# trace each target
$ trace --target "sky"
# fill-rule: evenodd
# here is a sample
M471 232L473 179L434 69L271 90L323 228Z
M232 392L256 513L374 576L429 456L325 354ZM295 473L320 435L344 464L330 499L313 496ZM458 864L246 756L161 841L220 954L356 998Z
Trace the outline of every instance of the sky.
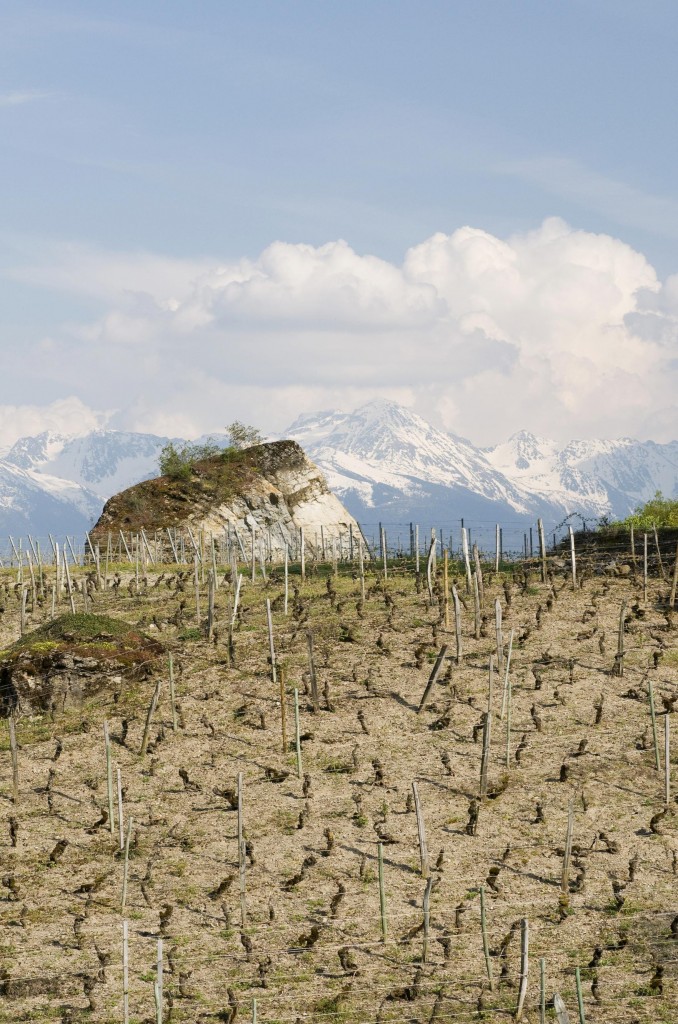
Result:
M464 0L287 1L133 0L40 3L4 0L0 16L0 446L44 429L78 433L100 425L187 437L221 430L235 418L277 433L304 411L351 409L380 396L400 401L437 425L487 446L522 428L558 439L630 436L661 441L678 438L678 138L676 127L678 7L673 0L562 0Z

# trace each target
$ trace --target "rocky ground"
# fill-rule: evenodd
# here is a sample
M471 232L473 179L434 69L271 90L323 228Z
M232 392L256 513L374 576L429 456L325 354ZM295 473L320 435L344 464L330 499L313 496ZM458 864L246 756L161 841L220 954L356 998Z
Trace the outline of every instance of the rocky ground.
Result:
M7 722L0 727L0 851L1 865L0 1020L123 1020L123 920L129 930L129 1019L153 1022L158 938L163 942L163 1021L240 1020L278 1021L505 1021L515 1013L520 989L521 921L527 921L529 965L523 1020L540 1021L540 964L543 960L548 1020L555 991L578 1021L575 968L579 968L586 1022L674 1021L678 988L678 840L675 765L665 805L664 722L678 696L678 622L666 605L671 582L652 575L646 595L633 567L609 552L572 584L568 564L554 561L544 583L538 565L485 572L481 635L475 638L474 603L457 565L450 567L462 600L462 658L458 664L453 612L445 630L440 559L434 602L408 563L368 570L364 602L354 566L323 567L305 581L292 574L287 616L280 570L243 585L230 654L228 624L234 593L226 572L216 592L216 632L206 639L207 581L201 582L198 619L192 572L151 566L138 586L125 567L111 567L105 588L89 569L72 568L75 583L89 592L75 597L80 629L74 629L68 597L59 595L51 634L31 632L52 621L50 569L44 571L45 600L28 607L20 656L45 682L44 657L66 638L71 678L80 666L104 682L72 700L17 711L18 794L15 801ZM1 571L0 664L17 662L21 602L16 569ZM142 646L152 641L146 672L122 658L107 667L100 645L113 644L113 631L90 621L95 613L127 623ZM125 865L115 797L113 832L108 819L104 719L110 732L113 778L120 768L125 838L129 835L128 881L122 910ZM492 657L494 663L487 795L480 799L480 772ZM420 801L430 867L423 871L412 785ZM272 681L265 599L271 600L277 681ZM623 676L615 673L621 603L625 602ZM449 645L425 707L419 704L442 645ZM243 864L239 870L237 792L242 775ZM301 771L295 753L294 687L299 690ZM481 935L480 890L485 896L490 983ZM307 631L313 635L318 701L314 710ZM571 859L563 888L563 865L570 808L573 818ZM652 683L661 769L656 769L649 696ZM496 598L502 611L502 672L497 671ZM378 843L382 843L385 916L380 915ZM159 683L159 698L141 755L148 706ZM173 717L167 665L171 653L176 696ZM428 875L430 922L426 939L423 904ZM280 680L285 695L286 745L282 740ZM504 679L512 632L508 693Z

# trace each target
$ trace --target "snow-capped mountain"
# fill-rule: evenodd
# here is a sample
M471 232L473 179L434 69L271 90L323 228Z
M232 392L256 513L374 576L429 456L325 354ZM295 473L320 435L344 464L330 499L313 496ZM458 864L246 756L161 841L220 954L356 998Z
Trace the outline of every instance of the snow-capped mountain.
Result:
M431 524L459 519L523 524L540 516L551 526L573 512L588 518L622 517L660 489L666 496L678 495L678 442L659 444L628 439L572 441L565 445L522 431L492 449L478 449L465 439L438 430L409 410L387 400L369 403L351 414L326 412L299 417L285 433L299 442L327 474L331 485L359 521L417 520Z
M330 484L354 516L369 527L379 521L399 527L409 522L450 527L462 518L477 531L492 533L497 522L514 529L520 544L526 527L542 516L548 531L573 512L589 518L621 517L660 489L666 496L678 496L678 441L662 444L627 439L574 441L562 444L522 431L493 448L480 449L466 439L438 430L421 417L392 401L373 401L351 413L332 411L300 416L281 437L296 439L326 474ZM20 439L0 459L0 537L30 533L34 536L83 533L98 518L105 500L122 489L157 474L159 452L169 439L149 434L98 430L77 436L46 433ZM218 444L227 444L226 437L215 438Z

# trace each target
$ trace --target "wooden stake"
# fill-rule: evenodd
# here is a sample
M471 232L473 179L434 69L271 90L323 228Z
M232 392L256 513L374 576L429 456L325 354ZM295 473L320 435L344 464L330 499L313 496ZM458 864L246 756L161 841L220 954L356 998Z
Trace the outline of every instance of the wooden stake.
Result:
M643 600L646 605L647 602L648 571L648 537L646 532L643 539Z
M575 967L575 977L578 1006L579 1020L579 1024L586 1024L583 1000L582 986L581 984L580 967Z
M380 841L378 844L378 871L379 889L380 907L381 929L381 937L383 942L386 942L387 936L387 915L384 876L383 850L383 846Z
M663 580L666 581L667 579L664 568L662 559L657 529L656 525L653 525L653 531L658 560L659 569Z
M168 652L169 683L172 720L172 726L173 732L177 733L177 716L175 694L175 690L173 666L173 657L171 652Z
M495 598L495 623L496 643L497 665L497 669L500 673L503 669L504 660L503 651L502 622L502 610L499 598Z
M123 948L122 952L123 970L123 1024L129 1024L129 959L128 936L128 923L125 919L123 922Z
M278 674L280 694L281 722L282 738L282 750L283 754L286 754L288 749L288 744L286 728L286 704L285 699L284 670L282 666L281 667Z
M307 639L309 662L309 666L311 694L313 709L316 714L319 710L319 702L316 671L315 668L314 655L313 634L311 630L307 630Z
M561 891L567 894L569 891L569 874L571 853L573 836L574 814L574 807L571 801L568 812L568 819L564 853L561 878Z
M239 877L240 902L241 914L241 926L244 931L247 923L246 904L246 855L245 842L243 832L243 792L244 788L243 773L239 772L237 778L237 818Z
M300 734L299 696L297 687L294 691L295 729L295 744L298 777L300 780L303 776Z
M300 550L301 572L301 577L302 581L305 581L305 547L304 530L303 525L300 529Z
M575 544L574 533L571 525L568 528L570 541L571 563L572 584L573 590L576 590L577 582L576 563Z
M144 756L146 752L151 724L157 707L160 693L162 679L160 676L156 683L147 714L140 750L140 756Z
M121 906L121 915L125 912L128 884L129 849L133 820L130 815L127 825L127 830L124 847L123 883L122 887Z
M284 615L287 617L288 613L289 583L289 548L287 544L285 544L284 563Z
M488 937L485 900L485 887L481 885L480 891L481 927L481 932L484 956L489 987L490 991L494 991L494 985L492 968Z
M462 537L462 549L465 568L467 589L467 593L470 593L472 588L471 569L469 557L468 536L466 528L462 527L461 533Z
M540 1019L539 1024L546 1024L546 979L545 975L546 963L545 958L541 957L539 961L540 969Z
M9 735L12 767L12 797L14 805L17 805L19 801L19 780L18 757L18 750L16 737L14 712L12 712L8 718Z
M426 842L425 828L422 810L418 794L417 783L413 781L412 786L412 790L414 798L417 823L420 856L421 868L421 874L424 879L429 878L429 860Z
M428 553L426 570L428 591L429 595L429 601L432 606L433 603L433 587L432 572L435 555L436 540L434 535L431 540Z
M527 919L521 919L521 957L519 991L518 1000L515 1015L515 1019L519 1021L521 1018L527 990L529 958L529 927Z
M672 610L675 605L676 593L678 586L678 545L677 543L673 574L672 585L669 600L669 606Z
M670 717L667 711L664 717L665 721L664 745L665 767L665 804L668 808L670 801Z
M475 542L472 547L475 571L476 583L478 588L481 605L484 605L484 585L478 547Z
M542 519L540 517L537 524L538 528L539 542L540 548L541 570L541 579L542 583L546 583L547 577L547 569L546 548L543 523Z
M504 677L502 703L501 716L501 720L503 720L506 712L510 683L509 678L512 650L513 634L513 630L510 631L509 643Z
M449 608L449 562L447 549L445 550L443 556L443 573L444 595L444 626L445 630L449 630L450 625Z
M277 681L275 648L274 644L271 605L270 598L266 598L266 606L267 624L269 644L269 653L271 669L271 678L274 685Z
M112 835L115 828L114 821L113 779L110 740L107 720L104 720L103 726L104 734L107 781L107 787L109 822L109 827Z
M417 713L418 714L422 711L426 703L432 689L435 684L443 666L444 660L447 654L448 646L443 644L439 653L423 694Z
M653 735L653 740L655 756L655 767L658 772L660 769L660 761L658 739L656 721L655 705L654 700L653 685L652 681L649 681L648 686L649 699L650 707L651 723Z
M423 900L423 934L422 957L422 964L427 963L428 946L429 942L430 918L430 894L434 879L429 877L426 884Z
M461 610L459 597L455 585L452 588L455 622L456 658L458 666L462 661L463 652L462 647L462 633Z
M118 820L119 832L119 846L120 850L123 850L124 844L123 804L121 776L121 769L116 767L117 783Z

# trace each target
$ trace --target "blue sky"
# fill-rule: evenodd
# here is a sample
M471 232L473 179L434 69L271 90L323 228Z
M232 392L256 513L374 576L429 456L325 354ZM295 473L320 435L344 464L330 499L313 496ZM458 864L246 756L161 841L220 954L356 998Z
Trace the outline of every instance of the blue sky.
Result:
M11 385L0 403L36 409L72 397L117 425L154 428L176 413L187 431L216 427L222 403L252 407L272 430L318 402L351 403L384 391L358 358L352 380L337 386L333 352L346 342L343 323L318 325L301 310L297 330L319 332L314 381L289 377L277 397L247 370L246 345L233 342L232 310L228 322L192 323L167 351L167 358L186 360L187 389L182 406L180 379L162 375L162 346L136 329L122 339L100 324L129 313L129 294L136 291L135 324L141 319L140 304L195 304L196 283L222 265L255 264L273 242L319 248L344 238L354 253L401 268L406 252L441 232L451 237L467 225L501 241L529 237L549 218L560 218L572 232L607 236L645 256L660 281L650 305L636 295L649 284L641 272L636 288L615 280L617 257L608 253L606 270L628 298L621 316L654 321L641 337L656 346L656 319L661 308L664 347L660 376L672 362L673 276L678 270L678 191L675 120L678 7L670 2L395 2L159 2L8 3L0 11L1 371ZM408 384L407 362L383 384L387 392L472 438L498 430L470 423L461 392L473 390L468 369L434 394L423 382ZM274 305L265 329L249 324L249 340L258 360L285 350L293 361L304 358ZM563 406L550 425L546 409L524 425L545 432L606 431L602 417L583 424L563 381ZM96 372L129 361L160 384L155 404L109 372L107 390ZM660 419L650 416L655 400L629 414L629 432L676 436L662 397ZM494 317L490 340L519 347L522 325L507 326ZM120 273L117 288L83 283L94 264ZM394 357L406 340L396 332L385 347L369 342L375 363ZM494 296L484 294L474 308L454 310L453 320L493 310ZM459 335L449 331L450 374L453 379ZM57 368L71 359L83 368L80 378ZM424 359L432 337L429 326L418 333ZM478 371L488 369L487 346L478 346ZM352 325L348 344L365 335L366 327ZM616 328L620 313L615 303L608 328ZM613 416L607 432L624 428ZM567 274L558 262L552 274Z

